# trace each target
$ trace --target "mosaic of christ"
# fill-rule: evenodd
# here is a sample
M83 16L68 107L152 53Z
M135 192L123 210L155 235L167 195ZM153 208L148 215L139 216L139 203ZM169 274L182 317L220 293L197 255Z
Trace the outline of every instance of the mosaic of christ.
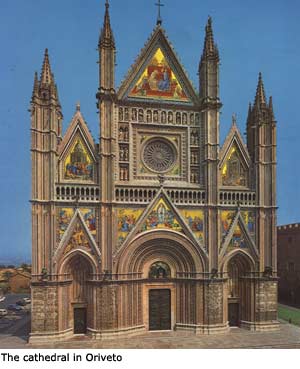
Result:
M173 72L169 66L160 48L158 48L156 52L149 65L148 65L130 94L131 97L154 98L171 100L184 101L188 101L187 97L181 86Z

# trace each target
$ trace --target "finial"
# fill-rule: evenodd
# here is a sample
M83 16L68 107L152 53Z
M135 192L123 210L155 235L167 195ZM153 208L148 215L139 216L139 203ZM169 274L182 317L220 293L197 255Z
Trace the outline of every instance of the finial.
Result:
M157 1L159 2L154 4L158 7L158 11L157 24L158 26L162 24L161 11L161 7L162 7L165 5L161 3L161 0L159 0Z
M76 104L76 111L79 111L80 113L80 104L79 100Z
M164 185L165 180L165 176L163 175L158 175L158 178L160 186L161 187L165 186Z
M72 199L74 201L74 205L73 208L75 212L79 207L80 199L80 195L76 194L78 195L73 196Z
M236 125L237 123L237 116L235 112L232 116L232 125Z

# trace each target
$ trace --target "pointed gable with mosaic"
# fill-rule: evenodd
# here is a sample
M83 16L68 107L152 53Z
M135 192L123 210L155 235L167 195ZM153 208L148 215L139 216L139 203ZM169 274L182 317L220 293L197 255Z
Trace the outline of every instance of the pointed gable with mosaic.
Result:
M187 104L193 104L197 103L198 98L195 90L185 72L172 46L166 37L165 32L161 27L157 27L150 38L126 77L121 86L118 93L120 99L150 100L154 100Z
M253 255L258 255L258 251L255 242L253 234L255 228L253 215L252 213L238 210L236 213L230 212L223 212L223 216L226 214L230 221L230 224L227 229L226 233L223 234L223 240L220 246L220 255L221 257L225 255L234 250L243 249Z
M182 232L182 227L177 218L173 210L167 205L166 201L162 198L160 198L156 205L153 208L144 221L141 227L141 232L156 229L168 229L180 232Z
M220 152L220 157L221 185L228 187L234 186L249 187L249 169L251 160L248 151L236 124L235 120L234 120L230 131Z
M58 244L62 239L75 213L75 209L68 207L57 208L56 223L57 221L57 234L56 238ZM83 217L85 223L89 231L94 238L96 238L96 216L95 209L91 208L80 208L79 210Z
M61 209L61 214L59 215L65 214L68 218L69 222L65 230L57 248L55 251L54 256L58 259L71 252L75 250L79 250L90 253L92 255L97 255L100 261L100 252L96 243L95 236L95 232L94 227L90 227L90 223L89 219L92 217L93 211L89 209L77 209L76 211L64 208L66 209ZM73 214L72 218L70 220L71 214Z
M92 137L84 120L80 110L77 110L67 131L60 146L60 178L69 182L74 181L92 182L96 180L96 148Z

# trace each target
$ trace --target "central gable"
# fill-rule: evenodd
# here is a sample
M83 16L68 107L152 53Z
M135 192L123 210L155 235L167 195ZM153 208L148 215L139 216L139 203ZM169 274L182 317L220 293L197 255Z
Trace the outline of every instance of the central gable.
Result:
M118 94L119 99L139 100L144 101L146 100L164 102L176 102L182 104L186 104L193 105L197 104L198 99L197 94L179 61L172 47L168 41L161 27L157 27L152 36L148 42L135 63L132 67L120 88Z
M183 102L188 102L189 100L182 86L168 62L160 47L156 51L153 57L147 65L134 87L130 92L129 97L133 97L145 99L150 99L169 100Z

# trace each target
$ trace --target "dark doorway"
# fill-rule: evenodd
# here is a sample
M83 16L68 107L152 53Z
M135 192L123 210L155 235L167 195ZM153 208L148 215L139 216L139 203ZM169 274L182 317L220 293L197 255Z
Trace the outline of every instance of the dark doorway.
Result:
M237 303L229 303L228 306L228 316L229 326L234 327L235 325L235 327L239 326L239 304Z
M155 289L149 291L149 331L164 330L171 330L171 291L168 289Z
M238 253L229 260L227 269L228 275L228 318L229 326L240 326L241 321L248 321L252 318L249 316L250 308L249 288L247 288L247 273L251 270L249 261L246 256L240 253Z
M74 308L74 334L86 334L87 328L87 323L86 315L87 317L86 309L87 308Z

